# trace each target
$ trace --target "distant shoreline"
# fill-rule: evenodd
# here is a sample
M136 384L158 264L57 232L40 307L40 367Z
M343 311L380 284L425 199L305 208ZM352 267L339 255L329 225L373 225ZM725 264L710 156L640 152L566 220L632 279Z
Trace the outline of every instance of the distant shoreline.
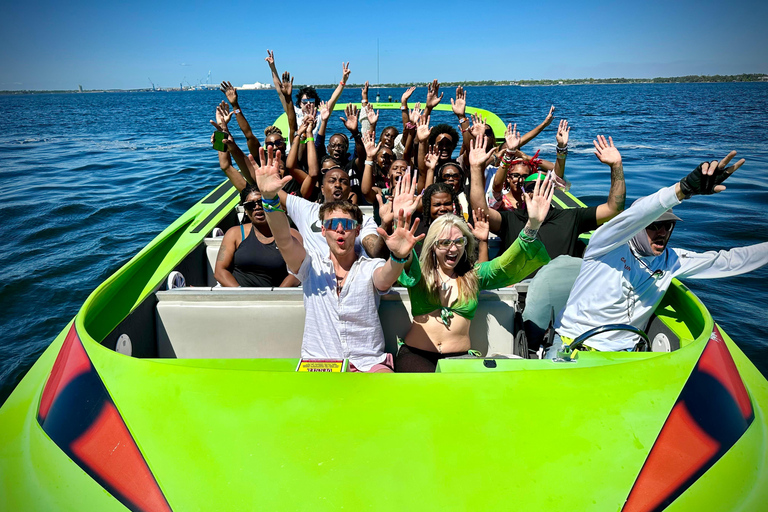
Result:
M585 78L577 79L500 81L496 80L472 81L446 81L439 84L446 87L463 86L518 86L522 87L537 86L594 85L641 84L703 83L734 83L757 82L768 83L768 74L762 73L754 74L726 75L693 75L677 77L661 77L649 79L623 78L609 78L601 79ZM23 94L116 93L133 92L180 92L180 88L143 88L139 89L49 90L12 90L0 91L2 95ZM409 83L387 83L370 86L374 88L404 88L413 86L426 87L429 82L413 82ZM316 89L330 89L335 88L337 84L313 84ZM183 92L191 92L199 90L218 90L217 85L206 88L183 89ZM347 84L351 88L359 88L364 84ZM274 88L270 88L257 90L269 90ZM299 85L293 87L297 89Z

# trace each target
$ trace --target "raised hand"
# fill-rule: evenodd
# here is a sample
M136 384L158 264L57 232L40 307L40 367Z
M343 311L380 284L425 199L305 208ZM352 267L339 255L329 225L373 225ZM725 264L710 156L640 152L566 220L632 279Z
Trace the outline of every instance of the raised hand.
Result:
M439 158L439 152L436 147L432 144L425 155L425 163L427 167L427 170L432 170L434 171L437 165Z
M417 139L420 143L428 140L431 130L429 126L430 116L428 115L421 115L417 121L417 128L416 133Z
M375 111L371 108L370 107L367 111L367 118L371 126L374 127L376 126L379 116L379 110Z
M558 130L556 136L557 146L562 148L567 146L569 138L570 127L568 124L567 120L564 119L559 122Z
M418 175L414 175L411 179L408 171L397 181L393 189L393 195L391 201L393 205L393 211L403 212L410 215L418 208L422 194L416 194L418 181Z
M604 136L598 135L596 140L593 141L596 150L595 154L602 163L612 166L620 164L622 161L621 156L617 148L615 148L612 137L609 137L607 142Z
M410 112L409 118L411 123L417 124L418 121L422 114L421 106L421 102L417 102L414 108Z
M516 122L514 126L510 123L507 127L505 134L505 138L507 149L511 151L518 149L521 141L521 136L518 132L516 128Z
M401 104L407 106L408 101L413 93L417 89L415 88L417 87L414 86L410 87L405 91L401 97Z
M529 224L532 229L538 229L545 219L550 208L551 202L555 190L554 181L548 178L551 171L543 182L541 179L541 175L537 178L535 187L533 192L523 194L526 204L529 220Z
M376 194L376 198L379 205L379 216L381 220L381 226L391 226L393 221L394 221L393 204L392 200L388 200L385 204L383 199L382 194Z
M220 89L225 95L228 101L235 107L238 103L238 97L236 89L232 86L230 82L226 81L222 81L220 85Z
M321 121L327 122L329 120L330 116L330 110L327 103L323 101L321 101L319 107L319 109Z
M397 226L393 231L392 235L388 235L382 227L377 228L377 233L385 242L388 248L393 255L398 258L407 258L418 241L422 240L427 235L423 234L416 236L415 232L418 227L420 221L417 217L411 226L411 214L407 214L401 209L397 215Z
M479 114L474 113L471 117L472 124L470 129L470 133L473 139L481 136L485 134L486 126L485 119Z
M358 123L359 109L350 102L345 109L346 118L341 115L340 119L344 124L349 131L354 133L358 127Z
M292 179L289 175L281 178L279 169L281 154L279 150L275 151L273 146L268 147L268 153L265 154L263 145L259 150L260 161L263 165L257 164L253 156L249 153L248 157L250 165L253 170L253 176L263 197L267 199L272 199L277 196L279 191Z
M271 67L275 65L274 52L270 50L267 50L267 54L268 54L265 60L269 65Z
M343 69L342 72L342 81L345 85L351 73L351 72L349 68L349 62L346 63L342 62Z
M473 234L479 241L487 242L490 231L490 225L485 211L481 208L471 211L473 218L474 225L470 226Z
M374 160L380 149L382 142L376 144L375 139L376 135L375 130L370 130L362 135L363 142L366 154L366 160Z
M281 89L283 96L287 98L291 98L292 94L293 82L294 79L287 70L282 75L282 80Z
M428 85L428 91L426 103L426 107L430 110L432 109L440 103L443 97L443 93L439 93L439 83L436 78L432 83Z
M363 86L361 90L361 95L363 105L368 103L368 101L369 82L367 81L366 81Z
M451 99L451 103L453 112L460 118L465 117L466 101L466 92L464 91L462 86L458 86L456 90L456 99Z
M488 143L488 137L484 135L471 140L470 143L469 162L472 167L478 167L485 169L487 162L494 153L495 149L492 145L488 150L486 150Z
M223 132L228 133L229 131L227 126L231 119L233 114L229 110L229 105L223 100L216 108L216 121L210 120L210 123L218 130Z
M549 112L546 117L543 123L545 127L550 125L554 118L554 116L555 107L553 104L550 108Z
M722 183L732 174L745 163L745 159L741 159L732 166L727 166L737 153L736 151L731 151L725 158L720 161L713 160L709 163L705 162L701 164L693 171L680 181L680 189L686 199L698 194L704 195L708 195L724 191L726 188Z

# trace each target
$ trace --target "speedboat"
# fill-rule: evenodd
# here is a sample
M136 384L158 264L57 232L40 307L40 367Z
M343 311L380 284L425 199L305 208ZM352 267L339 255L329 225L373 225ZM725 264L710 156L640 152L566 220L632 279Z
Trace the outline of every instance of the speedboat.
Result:
M226 181L198 202L91 293L72 321L63 329L0 408L0 510L190 511L195 510L588 510L628 512L714 510L764 511L768 505L767 421L768 382L716 322L698 298L679 281L672 284L647 330L651 350L634 352L585 352L555 361L528 358L520 349L521 315L529 284L483 293L471 331L472 346L485 357L441 360L435 374L378 374L298 371L304 316L301 289L216 288L212 267L220 240L208 236L216 226L225 230L237 224L238 193ZM389 352L396 350L395 336L405 334L411 321L407 291L396 288L381 300L380 314ZM188 287L166 289L166 279L173 270L184 274ZM504 133L503 121L483 110L496 133ZM560 206L580 206L571 194L559 199ZM374 108L398 108L399 104L374 104Z

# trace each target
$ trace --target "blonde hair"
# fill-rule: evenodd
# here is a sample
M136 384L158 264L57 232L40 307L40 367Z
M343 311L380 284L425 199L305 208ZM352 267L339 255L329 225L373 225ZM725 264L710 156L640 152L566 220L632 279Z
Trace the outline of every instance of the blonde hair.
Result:
M445 214L434 220L424 240L419 262L422 272L422 277L429 295L434 298L438 296L438 290L442 283L438 273L437 257L435 253L435 248L440 235L446 230L454 226L458 228L467 239L467 243L464 249L464 254L455 267L459 289L458 299L462 302L466 302L476 297L479 292L479 286L477 273L475 269L475 256L477 248L477 242L468 225L462 218L452 214Z
M282 138L282 133L281 129L276 126L272 125L264 129L265 138L273 134L277 134L281 136Z

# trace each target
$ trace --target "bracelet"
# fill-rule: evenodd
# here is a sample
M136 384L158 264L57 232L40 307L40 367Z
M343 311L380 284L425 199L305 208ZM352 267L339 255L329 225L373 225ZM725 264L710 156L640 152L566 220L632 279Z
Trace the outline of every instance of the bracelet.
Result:
M463 128L462 129L461 124L458 125L462 133L469 131L471 127Z
M407 106L401 105L400 108L401 111L405 111L409 109L408 108Z
M535 241L537 236L538 229L533 229L524 227L519 234L519 238L524 241L531 243Z
M342 86L346 86L346 83L342 81L341 81L338 83Z
M262 205L265 206L267 205L272 206L279 206L280 202L279 196L277 195L272 198L267 198L262 195Z
M459 123L460 125L463 124L463 123L468 121L469 120L465 117L463 118L459 118Z
M556 148L556 152L559 154L567 154L568 150L568 146L566 143L566 146L561 148L559 145Z
M279 204L275 206L264 202L262 198L262 206L265 213L277 212L281 212L285 213L285 209L280 208Z
M390 259L396 263L403 264L407 263L411 256L411 252L403 258L396 257L393 252L392 254L390 251Z
M373 166L374 164L374 162L370 160L365 160L364 164L367 166Z
M233 114L241 114L241 110L239 109L237 109L233 111Z
M412 129L416 129L417 127L418 126L414 123L409 121L409 122L406 123L404 127L407 130Z
M314 137L307 137L304 142L306 143L307 142L313 142L315 141Z
M301 142L299 143L303 144L306 144L307 140L308 139L303 139L299 141Z

